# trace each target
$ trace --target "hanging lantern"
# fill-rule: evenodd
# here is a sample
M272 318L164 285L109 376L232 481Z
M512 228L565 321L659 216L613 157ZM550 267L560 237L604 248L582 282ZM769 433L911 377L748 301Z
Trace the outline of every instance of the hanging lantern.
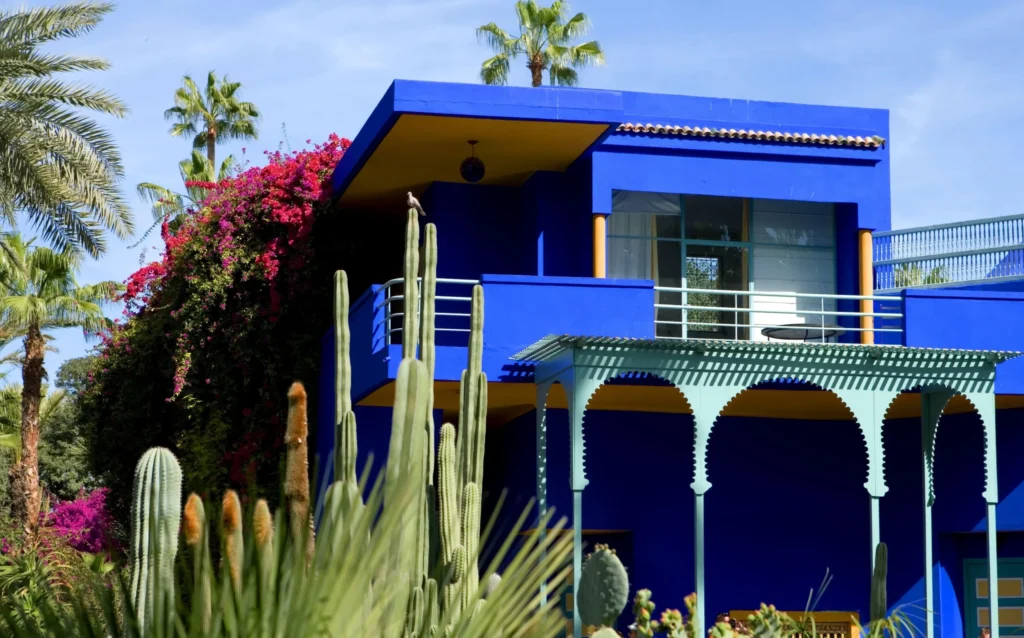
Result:
M479 182L484 177L485 171L485 167L483 162L475 156L475 145L479 142L476 140L469 140L468 142L471 146L471 156L465 159L460 166L460 174L465 181L471 183Z

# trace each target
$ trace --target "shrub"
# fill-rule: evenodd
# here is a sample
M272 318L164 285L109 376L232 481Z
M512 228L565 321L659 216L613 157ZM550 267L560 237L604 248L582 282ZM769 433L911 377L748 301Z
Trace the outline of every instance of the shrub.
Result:
M277 460L286 409L282 391L296 378L316 378L320 336L326 328L328 306L318 281L319 266L313 234L315 220L327 210L329 176L350 142L332 135L327 143L297 153L268 153L268 165L249 169L210 187L210 195L173 235L165 224L161 231L166 245L161 260L143 266L126 281L124 318L110 333L102 335L98 365L93 369L78 406L89 437L94 468L102 484L110 487L115 516L124 512L135 460L150 446L162 445L176 450L189 480L185 488L205 494L209 485L230 485L250 495L261 494L277 501Z

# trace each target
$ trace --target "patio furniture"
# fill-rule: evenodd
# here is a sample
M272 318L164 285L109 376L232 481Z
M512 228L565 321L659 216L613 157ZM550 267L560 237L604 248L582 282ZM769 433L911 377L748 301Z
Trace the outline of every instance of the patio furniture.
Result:
M824 342L831 338L845 334L846 330L838 325L828 324L793 323L761 329L761 334L769 339L797 341L820 341Z

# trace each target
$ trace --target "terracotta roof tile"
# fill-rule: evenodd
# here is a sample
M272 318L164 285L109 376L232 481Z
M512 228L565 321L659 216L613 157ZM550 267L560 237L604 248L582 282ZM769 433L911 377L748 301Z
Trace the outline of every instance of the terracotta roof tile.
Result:
M688 137L732 139L851 147L871 149L881 148L887 141L879 136L842 136L774 131L725 129L658 124L624 123L617 127L617 132L668 135L676 135Z

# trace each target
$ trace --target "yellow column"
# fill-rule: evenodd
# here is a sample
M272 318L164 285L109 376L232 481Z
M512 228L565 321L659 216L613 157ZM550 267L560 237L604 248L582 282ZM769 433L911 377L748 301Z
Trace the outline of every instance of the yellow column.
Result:
M593 214L593 278L606 278L607 274L606 255L606 226L607 214Z
M872 234L870 230L859 230L859 295L864 296L873 295L872 241ZM873 317L869 316L861 316L860 321L861 330L860 335L860 344L874 344ZM860 313L873 313L873 302L869 300L860 300Z

